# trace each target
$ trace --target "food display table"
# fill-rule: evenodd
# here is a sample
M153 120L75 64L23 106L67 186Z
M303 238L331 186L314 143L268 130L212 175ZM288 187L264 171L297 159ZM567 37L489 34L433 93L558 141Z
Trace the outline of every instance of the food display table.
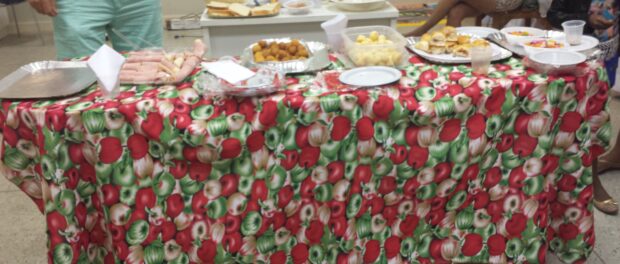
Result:
M387 2L383 9L365 12L353 12L341 11L330 3L324 3L321 7L313 8L309 14L303 15L288 15L286 9L282 9L279 15L273 17L257 18L208 18L206 11L202 13L201 22L204 42L210 47L208 56L215 58L232 54L239 54L247 47L258 39L271 38L294 38L326 42L326 36L320 24L342 13L347 15L350 27L378 25L396 27L396 20L398 16L398 10Z
M592 206L592 160L607 148L611 132L607 103L608 86L604 68L583 66L583 76L545 76L524 68L520 60L512 58L495 65L488 76L473 75L467 66L441 66L425 64L413 58L400 83L383 87L344 91L334 72L323 72L320 83L313 75L301 75L289 78L289 92L251 98L218 97L202 99L198 69L180 86L124 86L117 100L105 100L94 87L74 97L55 100L1 101L1 173L33 199L46 218L50 261L57 263L286 263L485 263L543 263L549 249L568 263L582 263L592 251L595 239ZM330 67L337 68L342 64L335 60Z

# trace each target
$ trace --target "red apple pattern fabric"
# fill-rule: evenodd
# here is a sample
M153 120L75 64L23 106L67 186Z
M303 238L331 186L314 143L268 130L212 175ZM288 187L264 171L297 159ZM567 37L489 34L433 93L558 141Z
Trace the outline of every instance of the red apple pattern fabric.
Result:
M608 84L604 69L594 65L583 65L583 76L547 76L523 67L521 61L513 58L495 66L488 76L473 75L468 67L427 65L413 58L400 83L378 88L351 91L337 81L337 72L324 72L320 83L311 75L289 77L289 91L264 97L242 98L222 97L202 98L199 68L180 86L124 86L117 100L105 100L94 87L75 97L49 101L1 101L1 173L33 199L46 218L50 263L375 263L544 263L547 252L554 252L566 263L584 263L595 243L592 206L592 160L608 147L611 130L607 108Z

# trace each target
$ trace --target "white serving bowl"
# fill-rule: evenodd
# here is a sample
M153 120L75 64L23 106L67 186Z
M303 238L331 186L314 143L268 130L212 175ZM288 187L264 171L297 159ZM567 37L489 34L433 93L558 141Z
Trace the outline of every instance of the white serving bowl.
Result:
M549 50L545 51L538 52L530 56L530 58L533 62L541 64L545 64L558 67L573 66L577 65L585 61L587 57L584 54L572 51L558 50Z
M545 51L564 51L568 50L568 47L570 47L568 43L566 43L564 39L553 39L533 38L525 38L521 40L515 45L521 45L529 56L533 55L533 54ZM534 47L527 44L534 41L549 41L547 40L552 40L558 43L562 44L562 47L553 48L539 47Z
M545 51L538 52L528 57L531 62L530 66L538 71L551 74L572 73L579 67L576 66L586 61L587 57L583 54L578 52L573 51L561 50L549 50Z
M292 15L303 15L308 14L313 6L312 2L308 0L292 0L282 4L286 8L288 13Z
M544 37L545 35L545 31L537 28L529 27L506 27L499 31L504 34L509 42L509 43L514 44L515 44L525 39L538 38ZM525 36L513 35L514 32L525 32L529 35Z
M332 0L336 7L343 10L348 11L360 12L376 10L385 7L386 1L384 0Z

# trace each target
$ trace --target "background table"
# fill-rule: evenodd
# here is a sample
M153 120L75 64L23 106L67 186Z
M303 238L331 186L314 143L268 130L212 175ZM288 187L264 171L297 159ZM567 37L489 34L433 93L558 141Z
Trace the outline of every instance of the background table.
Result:
M205 10L202 15L201 20L204 42L210 47L208 56L217 57L239 54L252 43L265 38L280 38L287 37L326 42L326 36L320 24L334 17L340 13L347 15L350 27L379 25L395 27L398 16L398 10L388 3L382 9L366 12L348 12L339 10L330 3L325 3L321 7L315 8L307 15L290 15L286 13L286 9L282 9L280 14L274 17L258 18L245 18L213 19L208 17Z
M125 86L116 101L104 100L94 87L75 97L49 101L1 101L0 117L2 128L1 172L34 200L47 219L50 260L56 263L110 263L117 259L129 263L202 263L258 262L283 263L288 259L295 263L348 260L352 263L398 261L421 263L528 261L542 264L549 248L566 262L582 263L592 250L595 240L592 212L591 161L608 146L610 135L606 71L596 65L583 69L583 76L545 76L526 69L515 58L496 65L488 76L473 76L468 67L428 65L415 60L403 70L407 75L396 85L351 91L337 82L335 72L323 72L319 77L304 75L289 79L289 92L256 98L200 97L199 70L179 86Z

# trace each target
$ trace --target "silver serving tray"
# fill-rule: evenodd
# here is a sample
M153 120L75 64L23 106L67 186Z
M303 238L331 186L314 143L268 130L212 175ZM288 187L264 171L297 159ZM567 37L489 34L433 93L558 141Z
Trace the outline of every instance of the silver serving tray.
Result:
M268 62L258 63L254 62L254 58L252 50L252 47L255 43L245 49L242 54L242 62L247 65L259 67L268 67L276 69L287 74L294 73L310 72L319 70L329 66L330 62L329 60L327 47L324 43L318 42L309 42L301 41L299 42L307 48L309 54L309 58L304 60L295 60L280 62ZM267 43L274 42L290 42L292 38L280 38L276 39L264 39Z
M41 61L28 64L21 67L1 80L0 81L0 98L13 99L47 98L68 96L79 92L87 88L97 80L95 75L85 62L69 61Z
M504 48L521 57L523 57L527 56L525 49L521 46L514 45L510 44L506 37L503 33L499 32L491 34L490 35L486 37L486 39Z
M455 57L448 59L443 59L437 56L434 56L430 54L420 52L415 48L415 44L421 39L418 37L410 37L406 38L407 44L407 49L429 61L436 63L447 64L466 64L471 62L471 58L467 58ZM491 46L499 51L499 52L492 57L491 61L497 61L501 60L506 59L512 56L514 54L510 51L501 46L491 42ZM465 35L469 35L473 38L475 37L470 34L463 34Z

